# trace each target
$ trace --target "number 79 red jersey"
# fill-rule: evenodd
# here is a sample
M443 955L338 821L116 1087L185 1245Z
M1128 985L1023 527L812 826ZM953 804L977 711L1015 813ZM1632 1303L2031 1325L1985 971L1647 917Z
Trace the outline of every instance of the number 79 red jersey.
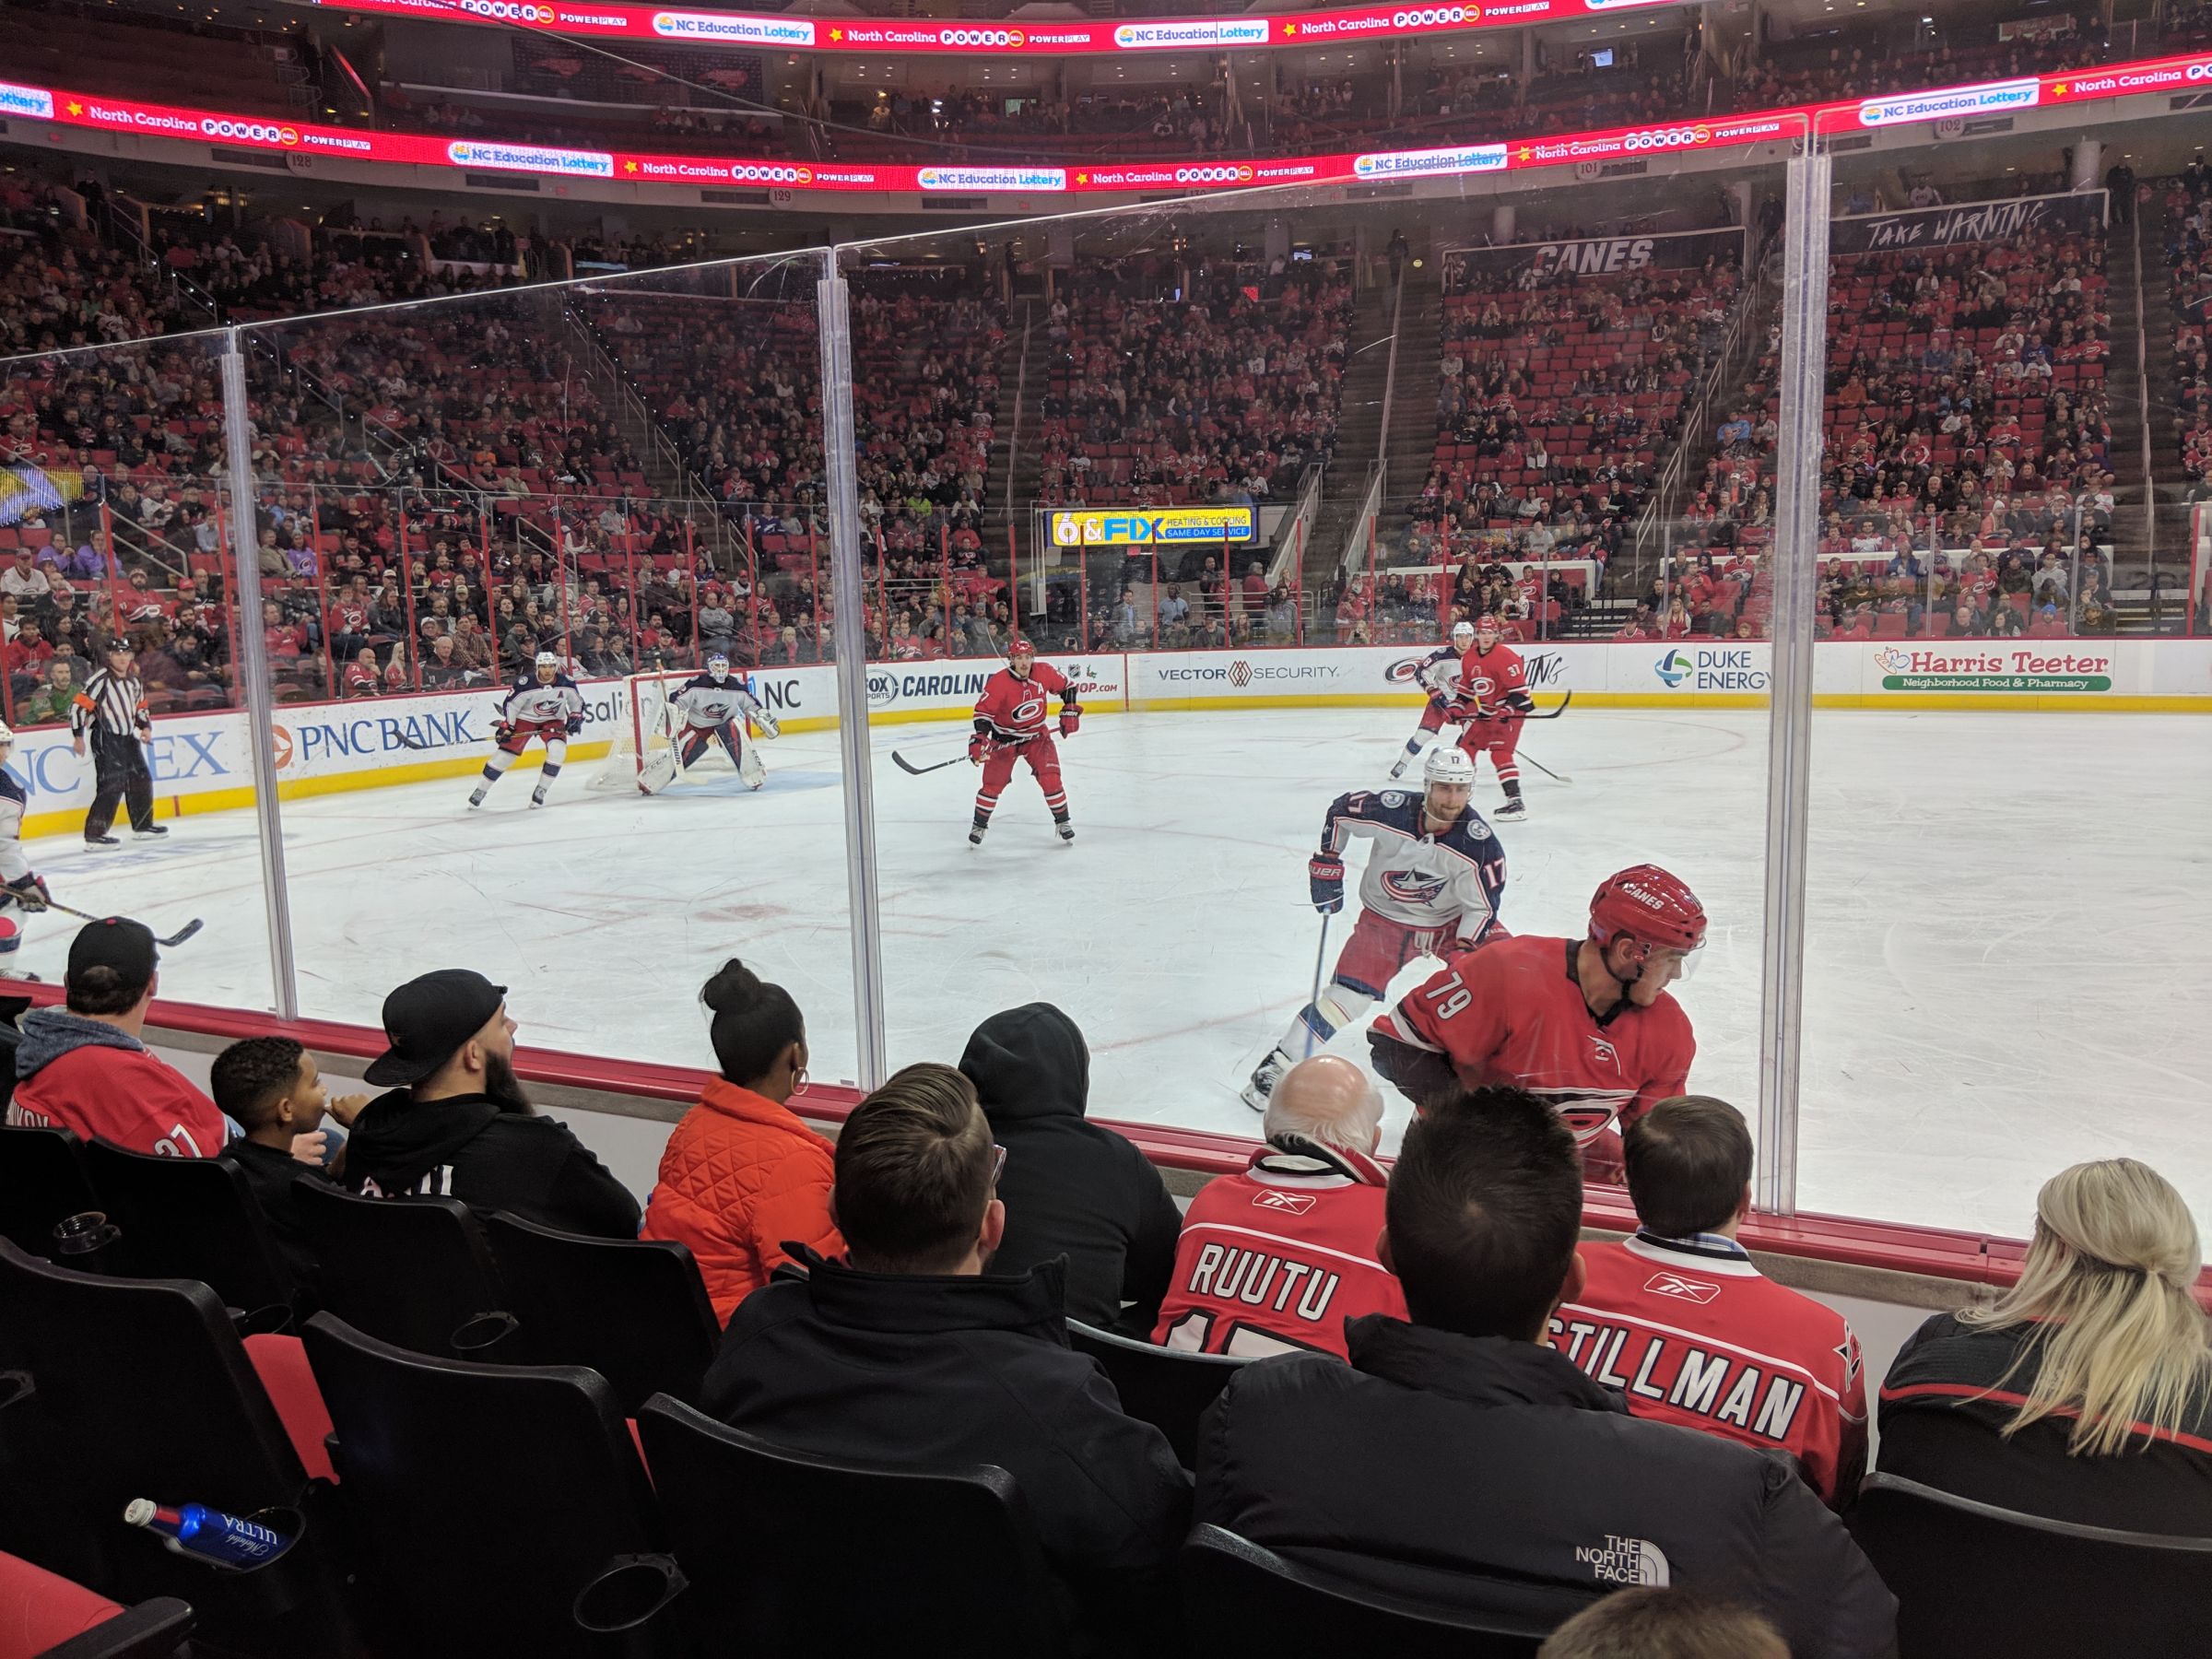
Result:
M1602 1019L1591 1012L1575 972L1576 939L1526 935L1502 938L1452 961L1374 1023L1379 1034L1446 1056L1466 1088L1513 1085L1547 1100L1559 1111L1581 1146L1588 1147L1616 1118L1631 1123L1657 1101L1684 1093L1696 1043L1687 1015L1671 995L1663 993L1648 1009L1624 1000Z

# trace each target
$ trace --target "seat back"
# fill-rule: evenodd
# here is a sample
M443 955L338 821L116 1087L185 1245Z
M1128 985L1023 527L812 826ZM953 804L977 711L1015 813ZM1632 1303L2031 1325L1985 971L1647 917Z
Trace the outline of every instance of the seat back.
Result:
M648 1403L637 1422L677 1559L691 1583L685 1620L706 1651L806 1659L824 1653L983 1651L1016 1653L1064 1652L1067 1637L1051 1578L1012 1477L999 1467L905 1469L852 1463L778 1447L663 1395Z
M1396 1659L1522 1659L1537 1653L1549 1626L1503 1616L1485 1618L1428 1608L1332 1581L1216 1525L1194 1526L1181 1553L1184 1618L1194 1653L1232 1651L1267 1653L1271 1659L1329 1658L1349 1652L1388 1653Z
M571 1616L577 1596L621 1557L655 1552L662 1543L651 1488L612 1392L598 1375L582 1368L492 1365L431 1357L367 1336L325 1310L307 1321L301 1337L334 1426L333 1459L377 1598L396 1611L395 1634L420 1652L454 1654L504 1653L584 1659L601 1651Z
M520 1342L534 1363L589 1366L608 1380L626 1415L633 1417L655 1392L694 1403L721 1333L695 1260L683 1244L658 1241L614 1241L560 1231L503 1211L490 1216L485 1227L507 1300L507 1309L521 1321Z
M1892 1475L1868 1475L1847 1518L1851 1531L1899 1602L1900 1659L1930 1659L1970 1653L2004 1653L2007 1659L2073 1659L2090 1653L2171 1653L2178 1633L2212 1627L2212 1538L2132 1533L2053 1521L1967 1500Z
M295 1208L320 1267L320 1304L357 1331L428 1355L500 1357L509 1349L513 1322L504 1312L497 1274L474 1217L460 1201L441 1197L368 1198L317 1182L306 1182L295 1190Z
M1198 1354L1159 1347L1094 1328L1071 1318L1066 1322L1072 1347L1099 1360L1115 1388L1125 1414L1160 1428L1183 1467L1195 1468L1195 1441L1199 1418L1247 1359L1223 1355Z
M31 1255L48 1256L53 1251L53 1228L65 1217L101 1207L81 1163L79 1139L69 1130L57 1127L0 1127L0 1235Z
M276 1254L241 1171L225 1159L182 1159L137 1153L96 1138L83 1148L84 1161L112 1221L123 1228L124 1258L130 1271L141 1277L201 1280L229 1306L257 1317L253 1323L271 1327L283 1324L295 1288Z
M329 1641L338 1615L315 1520L320 1502L218 1298L197 1281L113 1278L57 1266L0 1242L0 1321L28 1363L34 1392L0 1411L10 1445L29 1435L45 1454L10 1471L7 1504L41 1519L41 1563L122 1602L180 1596L200 1612L212 1638L239 1631L248 1652L305 1652ZM299 1512L300 1543L278 1562L252 1573L218 1573L163 1548L159 1538L121 1523L124 1507L135 1497L165 1503L199 1502L242 1516L278 1508Z

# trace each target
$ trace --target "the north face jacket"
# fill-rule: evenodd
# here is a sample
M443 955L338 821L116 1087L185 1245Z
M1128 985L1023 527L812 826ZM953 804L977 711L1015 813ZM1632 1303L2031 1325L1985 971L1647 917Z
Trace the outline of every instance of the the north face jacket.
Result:
M646 1212L643 1237L687 1245L696 1258L718 1319L726 1324L732 1311L788 1258L782 1247L786 1241L802 1242L827 1255L842 1253L844 1246L828 1211L833 1179L833 1147L786 1107L718 1077L677 1124L665 1150Z
M1257 1360L1238 1371L1200 1424L1195 1514L1315 1569L1426 1606L1561 1619L1621 1584L1677 1584L1759 1609L1777 1625L1795 1659L1881 1659L1895 1653L1895 1602L1845 1529L1784 1458L1699 1431L1630 1417L1621 1398L1548 1347L1495 1337L1472 1338L1372 1314L1348 1325L1349 1365L1318 1354Z
M1086 1120L1089 1052L1072 1018L1053 1005L1037 1003L993 1016L974 1030L959 1066L975 1087L994 1135L1008 1153L997 1191L1006 1206L1005 1234L993 1264L994 1272L1018 1273L1062 1255L1067 1258L1065 1312L1099 1329L1120 1326L1141 1338L1150 1333L1172 1272L1182 1218L1159 1173L1129 1139Z

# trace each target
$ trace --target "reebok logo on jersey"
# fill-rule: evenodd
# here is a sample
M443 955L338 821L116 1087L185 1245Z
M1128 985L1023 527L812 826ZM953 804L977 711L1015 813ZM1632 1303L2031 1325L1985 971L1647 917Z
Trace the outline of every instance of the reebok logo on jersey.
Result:
M1290 1214L1305 1214L1312 1208L1316 1201L1312 1194L1270 1190L1264 1190L1253 1196L1253 1203L1255 1207Z
M1719 1286L1690 1279L1671 1271L1662 1271L1647 1280L1644 1288L1649 1293L1684 1300L1702 1305L1713 1301L1721 1294Z

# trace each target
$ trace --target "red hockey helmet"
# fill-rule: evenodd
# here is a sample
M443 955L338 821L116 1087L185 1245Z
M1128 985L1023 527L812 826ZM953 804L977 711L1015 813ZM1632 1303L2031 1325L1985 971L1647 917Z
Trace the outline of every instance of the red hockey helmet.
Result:
M1591 901L1590 935L1601 945L1609 945L1615 938L1624 936L1651 947L1690 952L1702 947L1708 921L1701 903L1685 884L1660 866L1646 864L1624 869L1603 881Z
M1035 655L1035 648L1032 642L1025 637L1017 636L1010 641L1006 648L1006 654L1009 660L1019 655Z

